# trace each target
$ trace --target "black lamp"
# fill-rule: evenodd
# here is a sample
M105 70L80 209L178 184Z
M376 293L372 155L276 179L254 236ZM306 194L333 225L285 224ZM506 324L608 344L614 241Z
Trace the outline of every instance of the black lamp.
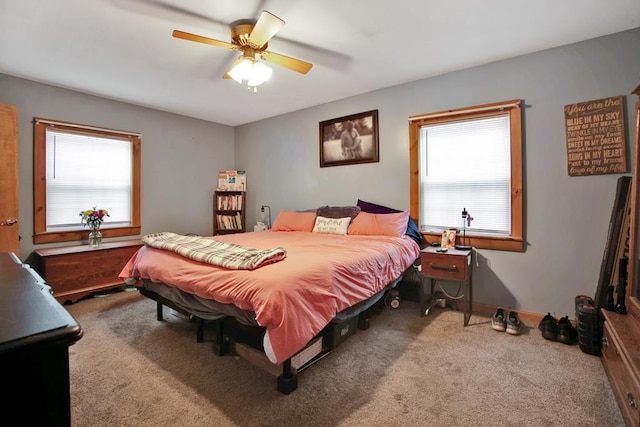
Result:
M473 219L466 209L467 208L463 208L462 214L463 222L463 242L464 244L459 245L455 245L455 248L461 250L468 250L472 249L472 246L466 244L466 230L467 226L470 226L470 224Z
M271 229L271 213L270 206L266 205L262 205L261 208L261 212L264 213L266 207L268 210L268 214L269 220L268 225L268 229Z

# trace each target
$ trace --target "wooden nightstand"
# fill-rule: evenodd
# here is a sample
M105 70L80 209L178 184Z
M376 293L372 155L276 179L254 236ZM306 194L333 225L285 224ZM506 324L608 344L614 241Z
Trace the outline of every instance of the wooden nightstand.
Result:
M464 308L464 326L467 326L472 313L472 250L466 250L450 249L446 252L437 252L438 247L427 247L421 251L421 273L423 277L430 280L430 294L426 295L424 283L421 287L420 292L420 310L421 316L425 316L428 311L435 304L434 293L434 288L435 280L445 280L462 282L464 287L463 292L463 297L465 301Z

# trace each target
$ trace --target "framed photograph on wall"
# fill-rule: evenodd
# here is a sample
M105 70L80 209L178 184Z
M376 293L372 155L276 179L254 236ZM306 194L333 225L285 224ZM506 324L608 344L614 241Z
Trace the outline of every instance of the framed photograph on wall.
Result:
M379 162L378 109L361 113L319 122L320 146L320 167L325 167L366 163Z

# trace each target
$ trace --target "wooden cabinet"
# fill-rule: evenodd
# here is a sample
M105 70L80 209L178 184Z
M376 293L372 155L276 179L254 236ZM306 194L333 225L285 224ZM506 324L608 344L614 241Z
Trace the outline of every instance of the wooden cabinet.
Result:
M637 329L640 322L636 311L631 311L626 315L605 311L603 313L605 318L602 348L602 361L610 381L620 409L628 426L640 426L640 334Z
M35 251L36 258L33 266L51 288L55 298L61 303L72 302L96 292L124 286L125 284L118 276L128 261L143 244L140 240L123 241L104 243L100 247L93 248L88 245L43 249Z
M627 425L636 427L640 426L640 304L639 300L640 292L640 285L638 280L639 250L640 239L638 230L640 209L640 85L633 93L639 96L635 106L635 138L633 148L633 157L634 161L631 194L631 205L629 246L628 281L625 298L627 310L626 314L615 313L603 310L604 322L604 327L602 353L602 360L604 367L612 386L613 391Z
M214 213L213 222L213 235L237 233L245 231L245 197L246 193L241 191L215 191L213 199L213 209Z

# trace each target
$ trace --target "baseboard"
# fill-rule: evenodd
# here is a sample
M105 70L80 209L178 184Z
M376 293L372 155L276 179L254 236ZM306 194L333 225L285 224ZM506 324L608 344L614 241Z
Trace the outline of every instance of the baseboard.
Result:
M401 298L410 301L419 302L419 290L420 282L415 283L410 280L399 282L397 288L400 292ZM476 302L472 302L472 310L473 314L479 314L491 316L495 313L498 307L504 308L507 315L512 308L508 306L499 306ZM516 310L522 322L529 326L536 327L547 313L539 313ZM463 311L463 304L466 302L461 299L448 299L447 303L448 307L456 311ZM571 322L575 325L575 319L571 319L571 314L570 317Z

